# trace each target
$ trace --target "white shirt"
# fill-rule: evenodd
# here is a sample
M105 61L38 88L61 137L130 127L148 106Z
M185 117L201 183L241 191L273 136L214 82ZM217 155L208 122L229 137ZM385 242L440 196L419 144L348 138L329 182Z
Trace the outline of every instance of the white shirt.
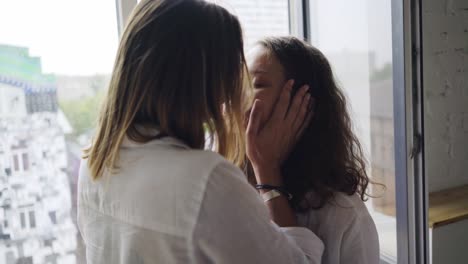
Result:
M304 214L298 215L298 221L300 225L308 228L321 238L325 245L325 249L322 259L322 264L376 264L380 263L379 246L378 234L374 222L365 205L358 195L347 195L343 193L335 193L334 200L326 204L323 208L316 210L311 210Z
M258 194L247 182L246 178L239 169L225 160L219 155L210 151L193 150L171 137L143 144L139 144L126 140L120 150L119 170L114 174L104 173L103 177L93 183L90 177L86 160L82 161L79 178L78 195L78 225L85 243L87 263L137 264L144 263L308 263L320 263L324 247L322 242L311 230L301 227L280 228L270 221L269 213Z

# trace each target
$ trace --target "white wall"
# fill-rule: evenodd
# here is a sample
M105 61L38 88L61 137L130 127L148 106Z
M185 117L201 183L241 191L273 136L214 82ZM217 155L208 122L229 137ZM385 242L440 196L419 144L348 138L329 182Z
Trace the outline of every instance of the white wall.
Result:
M431 192L461 185L468 184L468 0L422 0L423 15L423 56L424 94L426 175L429 183L429 191Z
M467 248L468 230L468 220L464 220L458 222L438 227L432 230L432 264L457 264L468 263L468 252Z

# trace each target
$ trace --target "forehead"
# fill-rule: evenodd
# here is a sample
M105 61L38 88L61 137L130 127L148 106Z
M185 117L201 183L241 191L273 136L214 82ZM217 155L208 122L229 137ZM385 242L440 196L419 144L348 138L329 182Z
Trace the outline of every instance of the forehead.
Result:
M268 74L266 73L278 74L283 72L283 68L277 59L270 51L261 45L257 45L248 51L247 56L247 61L250 74Z

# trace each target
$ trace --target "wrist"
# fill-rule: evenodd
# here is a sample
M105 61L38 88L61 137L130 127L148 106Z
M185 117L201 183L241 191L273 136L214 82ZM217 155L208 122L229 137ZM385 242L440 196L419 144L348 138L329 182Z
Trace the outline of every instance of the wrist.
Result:
M281 173L281 170L279 166L272 166L258 167L254 166L253 168L257 183L258 184L266 184L276 186L282 186L283 184Z
M292 194L287 191L284 187L280 186L275 186L264 184L258 184L254 187L262 193L271 193L276 195L275 197L279 196L277 194L283 195L285 197L289 200L290 200L293 198Z
M281 171L281 167L280 163L276 162L252 162L251 164L253 169L257 172L279 172Z

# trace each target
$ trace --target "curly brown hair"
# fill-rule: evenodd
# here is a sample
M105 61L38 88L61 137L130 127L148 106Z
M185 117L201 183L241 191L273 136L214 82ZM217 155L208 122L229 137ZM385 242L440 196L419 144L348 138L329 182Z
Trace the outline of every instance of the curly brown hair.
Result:
M284 178L284 186L293 196L290 203L295 212L303 212L313 209L319 209L332 199L335 192L340 192L350 195L358 194L364 202L368 197L366 191L370 182L369 178L366 172L366 164L360 142L353 132L351 119L347 108L346 97L337 85L332 72L331 66L321 51L294 37L269 37L258 42L276 57L285 70L286 79L294 79L297 88L305 84L309 85L311 94L315 99L314 117L288 158L282 166L282 174ZM308 199L308 193L314 193L313 199Z

